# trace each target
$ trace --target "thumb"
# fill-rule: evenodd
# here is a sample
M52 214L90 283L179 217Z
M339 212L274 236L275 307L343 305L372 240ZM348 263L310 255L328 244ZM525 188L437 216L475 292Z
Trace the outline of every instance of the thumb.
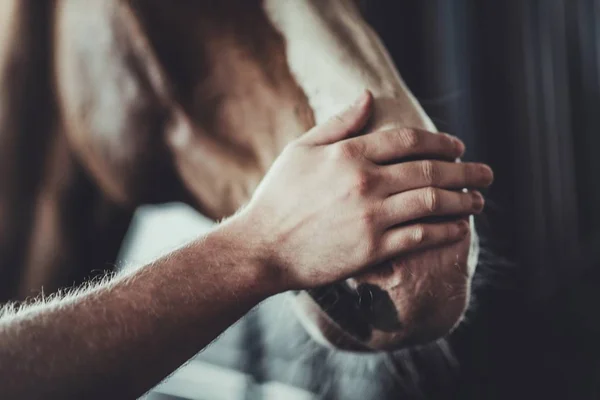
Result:
M373 99L371 92L366 89L355 101L354 103L345 110L335 115L323 124L316 126L307 133L304 137L312 143L316 145L321 145L330 144L345 139L361 130L366 124L372 113Z

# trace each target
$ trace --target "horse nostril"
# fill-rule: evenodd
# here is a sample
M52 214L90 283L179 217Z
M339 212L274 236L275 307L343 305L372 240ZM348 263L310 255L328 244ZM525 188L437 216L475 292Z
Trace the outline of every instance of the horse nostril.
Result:
M344 330L351 335L362 341L367 341L371 336L371 328L366 320L362 317L364 313L357 308L357 292L347 287L343 284L335 284L319 288L309 290L308 293L326 314Z
M402 328L403 326L400 320L397 309L388 292L375 285L366 283L362 283L357 288L358 297L356 301L358 309L371 326L385 332L393 332Z
M373 286L368 284L361 284L357 289L358 296L357 299L357 305L359 310L363 312L370 312L373 308L374 298L373 291L370 290L369 286Z

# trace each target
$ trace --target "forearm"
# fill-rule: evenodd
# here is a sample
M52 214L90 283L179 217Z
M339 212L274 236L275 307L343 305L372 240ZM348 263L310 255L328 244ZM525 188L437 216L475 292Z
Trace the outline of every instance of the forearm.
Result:
M410 130L415 145L406 146L406 137L393 130L358 136L370 116L372 97L366 92L346 112L309 131L281 153L243 210L202 239L152 264L66 298L36 304L0 318L0 393L10 399L63 398L133 398L142 394L199 351L252 307L270 295L287 290L319 287L354 276L384 261L460 241L468 232L467 224L454 222L406 225L431 214L430 198L436 206L434 215L463 215L480 211L482 206L472 194L431 187L430 176L419 162L393 164L394 160L425 154L439 154L441 159L454 159L463 152L462 143L448 136ZM439 161L431 165L439 187L479 187L489 185L492 173L481 166ZM455 272L457 263L449 263L450 269Z
M119 275L108 284L102 284L73 296L40 304L0 319L0 392L7 398L133 398L144 393L203 348L251 308L273 293L263 270L256 246L250 243L251 239L237 232L233 225L227 223L205 237L149 265L128 274Z

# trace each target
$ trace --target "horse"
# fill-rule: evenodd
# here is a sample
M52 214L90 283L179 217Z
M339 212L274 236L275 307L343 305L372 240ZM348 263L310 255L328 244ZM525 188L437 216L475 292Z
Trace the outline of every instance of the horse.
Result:
M145 204L184 202L215 221L227 217L243 207L275 158L291 140L337 113L366 88L374 94L375 113L365 132L393 128L409 145L418 139L414 129L437 130L403 81L381 41L362 14L362 5L357 0L219 0L166 2L158 0L51 0L4 0L0 9L0 301L22 299L40 292L52 292L111 271L136 207ZM471 217L471 233L450 248L433 249L394 260L344 282L295 295L294 310L314 340L337 349L372 352L392 350L432 342L448 334L462 321L470 299L470 288L478 257L478 237Z

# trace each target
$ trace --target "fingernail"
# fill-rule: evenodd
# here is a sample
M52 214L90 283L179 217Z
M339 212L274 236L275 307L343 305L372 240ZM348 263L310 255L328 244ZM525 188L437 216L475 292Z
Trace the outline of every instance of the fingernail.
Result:
M473 208L477 211L481 211L483 208L484 204L484 200L482 195L477 191L476 191L471 192L471 193L473 200Z
M456 150L456 152L459 156L463 154L465 150L465 146L461 140L449 134L445 134L451 141L453 145Z
M492 169L489 166L481 164L481 170L483 178L484 178L486 183L490 184L493 182L494 176Z
M458 154L461 155L463 154L465 150L465 146L462 141L457 138L454 137L453 139L454 145Z

